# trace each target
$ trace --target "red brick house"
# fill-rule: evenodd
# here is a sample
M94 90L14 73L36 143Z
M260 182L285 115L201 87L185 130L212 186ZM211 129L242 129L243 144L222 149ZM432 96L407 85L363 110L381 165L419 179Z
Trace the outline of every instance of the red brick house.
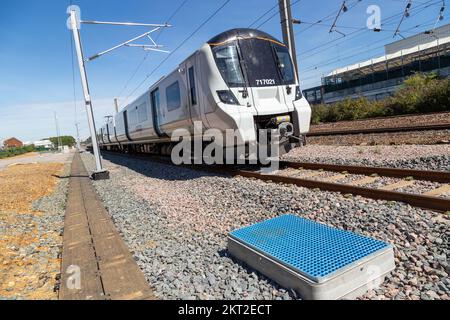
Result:
M3 145L5 149L10 148L19 148L23 147L23 143L19 140L13 137L14 138L10 138L3 141Z

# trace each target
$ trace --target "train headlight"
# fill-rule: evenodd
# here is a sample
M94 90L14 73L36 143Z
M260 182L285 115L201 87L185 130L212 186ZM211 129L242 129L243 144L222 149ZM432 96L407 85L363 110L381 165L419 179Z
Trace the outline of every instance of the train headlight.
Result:
M237 99L234 95L230 90L219 90L221 91L217 91L220 101L226 104L237 105L239 105L239 103Z
M300 87L301 86L297 86L296 88L295 101L299 100L303 97L302 94Z

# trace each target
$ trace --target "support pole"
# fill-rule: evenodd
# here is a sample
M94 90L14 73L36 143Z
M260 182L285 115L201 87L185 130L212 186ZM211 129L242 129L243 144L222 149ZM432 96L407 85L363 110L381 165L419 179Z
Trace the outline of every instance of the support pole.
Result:
M91 176L94 180L109 179L109 172L103 169L102 166L99 147L98 145L95 124L90 93L88 83L84 57L82 47L80 36L79 25L79 18L77 17L77 13L75 9L70 10L70 21L76 49L82 85L84 97L88 120L91 137L92 141L92 146L94 154L96 166L96 170Z
M118 98L114 98L114 107L115 109L114 110L116 115L119 111L119 107Z
M296 51L295 42L295 37L293 27L293 21L291 7L291 0L279 0L279 7L282 31L284 44L288 47L291 56L293 61L296 77L298 82L298 67Z
M59 151L61 148L61 152L63 147L62 145L62 141L60 135L58 120L57 116L56 111L54 111L54 115L56 130L57 139L58 149Z
M79 123L75 123L77 135L77 148L79 152L81 149L80 137L79 132Z

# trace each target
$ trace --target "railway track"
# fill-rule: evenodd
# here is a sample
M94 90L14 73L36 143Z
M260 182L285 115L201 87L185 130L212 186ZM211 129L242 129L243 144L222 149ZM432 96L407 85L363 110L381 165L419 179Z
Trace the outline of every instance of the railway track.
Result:
M361 196L373 199L404 202L413 206L442 212L450 211L450 198L441 196L450 193L450 172L433 171L357 166L350 166L310 163L302 163L281 161L280 166L281 170L277 173L273 174L265 174L259 171L243 170L235 170L234 174L241 176L280 183L290 184L313 189L317 189ZM438 187L423 194L417 193L401 192L396 190L406 187L413 186L416 180L435 182L440 183ZM371 184L383 177L390 177L401 178L394 183L385 185L379 188L369 187L364 186ZM338 181L347 179L354 174L365 176L350 182L344 183ZM296 170L299 172L282 173L287 168Z
M401 127L379 128L356 129L338 130L321 131L311 132L306 135L309 137L329 136L344 135L364 134L395 133L405 132L420 131L443 130L450 130L450 124L434 124L432 125L424 125Z
M288 184L309 188L362 196L373 199L403 202L415 207L442 212L450 212L450 172L405 169L378 167L337 165L301 162L280 161L280 170L269 174L253 167L204 166L184 165L189 168L203 171L224 173L230 175L258 179L263 181ZM406 187L414 188L414 184L417 180L432 182L438 184L435 188L424 193L402 192L397 190ZM132 157L160 162L166 164L172 164L170 158L150 155L133 155ZM395 178L399 181L376 188L367 186L385 177ZM356 180L342 184L341 180L351 179L352 175L356 175Z

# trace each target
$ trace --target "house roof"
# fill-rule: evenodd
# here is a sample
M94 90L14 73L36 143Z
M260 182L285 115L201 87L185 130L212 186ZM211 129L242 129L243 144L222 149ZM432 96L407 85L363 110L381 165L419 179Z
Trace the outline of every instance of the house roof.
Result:
M5 139L3 142L5 143L11 141L13 141L22 142L22 141L14 137L10 137L12 138Z

